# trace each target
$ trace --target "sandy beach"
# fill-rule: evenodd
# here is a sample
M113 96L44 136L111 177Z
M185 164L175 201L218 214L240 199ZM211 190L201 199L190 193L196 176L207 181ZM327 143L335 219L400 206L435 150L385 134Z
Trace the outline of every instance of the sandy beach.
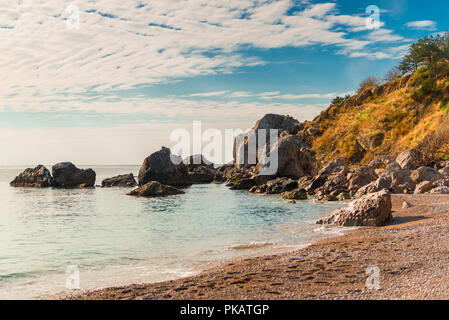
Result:
M206 271L196 276L166 282L149 284L140 284L89 291L79 294L61 297L65 299L223 299L447 299L449 295L449 278L447 264L449 249L449 195L393 195L394 218L386 227L374 228L361 228L349 234L319 241L304 249L289 253L238 260ZM367 275L366 270L368 266L376 266L380 271L380 290L368 289L366 285ZM402 209L405 200L412 206Z

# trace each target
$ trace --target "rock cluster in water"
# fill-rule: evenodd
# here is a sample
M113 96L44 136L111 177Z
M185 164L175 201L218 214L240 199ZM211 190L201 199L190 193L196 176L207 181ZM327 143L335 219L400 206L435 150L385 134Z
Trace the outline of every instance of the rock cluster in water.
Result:
M95 184L96 174L92 169L83 170L78 168L70 162L63 162L57 164L52 167L52 174L47 168L42 165L38 165L35 169L30 168L19 174L10 184L11 186L16 187L47 188L49 187L64 188L83 188L94 187Z
M149 197L166 196L185 193L181 189L193 184L214 183L224 183L232 190L245 190L257 194L276 194L292 203L313 197L318 201L336 201L352 199L361 199L348 208L342 209L330 217L318 221L324 224L331 223L344 226L349 225L379 225L389 220L388 210L390 193L434 193L449 194L449 162L438 163L427 167L420 152L415 149L406 150L393 159L388 156L382 156L368 164L350 168L340 158L320 166L315 159L315 154L303 133L304 125L291 117L267 113L248 134L236 138L234 144L234 161L218 167L209 161L202 155L193 155L183 160L165 147L147 157L140 168L137 183L132 174L116 176L102 181L102 187L140 187L127 194L136 196ZM11 182L11 186L44 188L48 187L71 188L94 187L96 174L92 169L81 170L68 161L52 166L52 174L43 166L25 170ZM268 130L263 151L253 155L249 144L250 140L263 135L261 130ZM267 160L275 150L278 154L278 168L269 175L263 175L264 169L270 164ZM278 142L270 146L269 129L277 129ZM319 135L318 129L308 128L308 135ZM367 144L376 143L367 138L363 137ZM254 163L248 159L255 159Z

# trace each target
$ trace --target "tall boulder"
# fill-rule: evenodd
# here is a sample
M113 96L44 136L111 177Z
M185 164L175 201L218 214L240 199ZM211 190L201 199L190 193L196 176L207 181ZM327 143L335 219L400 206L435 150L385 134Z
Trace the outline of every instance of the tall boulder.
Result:
M151 181L157 181L163 184L182 187L183 186L188 186L192 184L191 178L189 177L187 169L181 158L175 155L172 155L170 149L163 147L160 151L155 152L145 159L139 172L138 181L139 185L142 186Z
M258 136L259 138L259 130L266 130L265 135L266 140L265 143L269 151L271 149L270 142L270 129L278 129L278 138L287 135L296 134L301 128L301 123L297 120L289 116L273 114L266 114L262 119L258 120L255 126L248 133L238 136L234 141L234 154L235 166L240 169L241 168L256 165L258 159L257 150L261 149L265 146L259 146ZM253 143L255 147L254 149L249 147L249 143Z
M45 188L55 186L55 182L49 171L44 165L39 165L33 169L31 168L26 169L25 171L21 173L11 182L10 181L10 186L15 187Z
M316 174L317 170L317 164L312 152L299 136L289 135L280 138L277 144L272 147L268 155L263 151L258 165L261 170L270 171L270 167L275 169L271 174L280 177L287 177L295 179L298 179L305 176L312 176ZM277 153L277 164L270 161L270 157L274 155L274 153Z
M321 219L317 221L317 224L328 224L340 226L381 226L392 219L392 208L391 195L388 190L383 190L375 193L371 193L349 203L347 207L332 212L330 216Z
M61 188L77 188L94 187L96 179L96 174L94 170L90 169L83 170L78 168L70 162L62 162L57 164L52 167L52 174L55 181L55 186Z

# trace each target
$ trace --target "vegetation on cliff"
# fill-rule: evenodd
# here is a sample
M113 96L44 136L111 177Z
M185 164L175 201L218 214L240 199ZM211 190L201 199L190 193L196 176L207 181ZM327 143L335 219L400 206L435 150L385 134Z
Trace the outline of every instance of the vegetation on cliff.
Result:
M305 123L305 128L301 133L311 145L320 160L327 161L341 158L352 164L365 163L384 155L396 156L400 152L409 148L416 147L422 151L427 163L449 159L449 117L448 113L449 93L449 32L442 35L427 37L418 41L410 47L409 53L403 58L398 67L391 71L385 76L386 82L377 85L373 78L369 78L361 84L359 91L354 96L337 97L328 108L312 121ZM308 133L312 131L319 133L312 135Z

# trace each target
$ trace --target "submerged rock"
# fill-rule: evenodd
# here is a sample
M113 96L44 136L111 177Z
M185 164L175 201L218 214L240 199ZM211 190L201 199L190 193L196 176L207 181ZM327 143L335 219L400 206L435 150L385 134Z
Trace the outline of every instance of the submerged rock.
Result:
M172 155L170 149L163 147L160 151L155 152L145 159L139 172L138 181L139 185L142 186L151 181L157 181L163 184L174 186L188 186L192 184L191 178L190 178L186 167L178 156Z
M127 175L121 175L106 179L102 181L102 187L134 187L138 184L137 183L132 173L131 173Z
M323 218L317 221L317 224L334 224L338 226L381 226L392 219L392 209L391 196L390 192L386 190L383 190L376 193L372 193L364 196L352 202L346 207L335 211L328 217Z
M56 164L52 168L52 174L55 181L55 186L62 188L81 188L94 187L96 179L96 173L91 169L84 170L78 168L70 162L64 162Z
M184 192L174 187L162 184L156 181L152 181L126 194L131 196L146 197L162 197L181 194L184 194Z
M11 182L10 181L10 186L15 187L19 187L42 188L46 188L55 186L55 181L51 175L50 171L43 165L39 165L33 169L31 168L26 169L25 171L21 173Z

